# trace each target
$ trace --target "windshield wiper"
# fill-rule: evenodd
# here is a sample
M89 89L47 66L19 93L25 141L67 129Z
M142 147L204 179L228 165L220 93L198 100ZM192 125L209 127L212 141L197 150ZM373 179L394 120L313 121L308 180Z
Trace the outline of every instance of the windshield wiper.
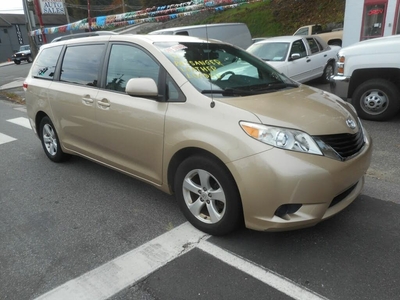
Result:
M252 87L251 90L255 92L255 91L259 92L264 91L272 91L286 88L291 87L298 87L299 85L295 83L289 83L279 82L275 82L277 83L273 83L265 84L261 85Z
M239 96L254 95L259 93L255 91L228 88L227 89L221 90L202 90L201 93L204 94L221 94L224 96Z

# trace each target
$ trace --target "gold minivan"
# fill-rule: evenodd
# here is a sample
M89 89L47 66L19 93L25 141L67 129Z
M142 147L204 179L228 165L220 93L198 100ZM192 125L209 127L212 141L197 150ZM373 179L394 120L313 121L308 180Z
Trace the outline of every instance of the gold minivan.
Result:
M41 141L45 153L53 162L60 162L76 154L146 182L170 194L175 194L182 212L196 228L213 235L227 234L242 224L251 229L266 231L290 230L311 226L338 213L355 200L362 190L365 173L369 166L372 152L372 141L362 125L353 107L332 94L295 82L280 73L261 60L241 49L221 42L176 35L103 35L61 41L42 46L24 83L28 116L33 129Z

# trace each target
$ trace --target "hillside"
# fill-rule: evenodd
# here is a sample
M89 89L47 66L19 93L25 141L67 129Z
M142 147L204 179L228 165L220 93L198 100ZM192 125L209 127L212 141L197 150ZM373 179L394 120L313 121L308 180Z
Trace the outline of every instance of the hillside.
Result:
M212 10L205 12L192 15L189 17L184 17L172 20L152 26L145 33L157 29L198 24L232 22L242 22L247 24L253 37L260 37L284 35L291 35L299 26L319 23L331 27L340 27L343 21L344 15L345 0L266 0L242 5L237 8L231 9L221 12L216 12Z

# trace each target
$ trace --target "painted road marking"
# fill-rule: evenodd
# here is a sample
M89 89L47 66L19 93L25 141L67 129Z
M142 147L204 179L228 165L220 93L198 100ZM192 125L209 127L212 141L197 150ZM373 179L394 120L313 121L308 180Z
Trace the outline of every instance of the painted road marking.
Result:
M274 272L227 251L206 241L210 236L194 228L190 223L186 222L178 227L107 263L42 295L34 300L105 300L126 288L133 285L168 263L196 247L264 283L297 300L326 300L328 299Z
M16 139L7 135L0 133L0 144L9 143L7 142L15 141Z
M328 299L297 284L289 279L263 267L257 265L235 254L233 254L207 241L203 240L196 247L200 249L225 263L230 265L241 271L246 273L256 279L261 281L279 291L297 300L326 300Z
M186 222L178 227L119 257L77 278L72 280L35 299L38 300L102 300L108 298L139 281L163 266L169 262L190 250L198 244L201 239L207 239L209 236L204 233L199 231Z
M7 120L9 122L22 126L26 128L31 129L31 126L29 121L28 118L22 117L18 117L20 118L16 118Z

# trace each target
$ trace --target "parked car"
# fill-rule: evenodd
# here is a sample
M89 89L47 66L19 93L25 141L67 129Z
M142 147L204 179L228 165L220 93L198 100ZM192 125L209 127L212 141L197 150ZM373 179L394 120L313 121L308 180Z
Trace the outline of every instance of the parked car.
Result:
M309 227L340 212L357 198L364 184L364 174L369 167L372 151L372 142L351 105L332 94L295 82L244 50L222 42L177 35L105 35L54 42L42 46L24 83L28 118L34 132L39 138L47 157L54 162L61 162L73 155L79 155L153 185L166 193L174 194L183 213L194 226L207 233L217 235L229 233L245 222L246 227L257 230L285 230Z
M330 46L318 36L306 36L302 37L296 36L281 36L266 39L253 44L246 50L249 52L267 62L276 69L294 80L301 82L306 82L320 77L324 83L329 83L330 78L333 74L337 54L340 49L340 46Z
M22 61L26 61L29 63L31 63L33 59L32 59L30 47L29 45L21 45L19 51L13 54L12 59L14 62L14 63L19 65L21 62Z
M208 24L196 25L177 27L162 29L150 32L149 34L183 35L197 37L205 39L216 39L225 42L230 43L241 48L245 49L252 44L252 39L250 31L245 23L217 23L215 24Z
M377 121L386 121L397 115L400 111L400 35L393 35L359 42L344 48L339 51L336 72L331 81L331 92L335 93L345 100L349 99L356 109L359 116L363 119Z
M328 44L331 45L342 46L343 34L343 28L337 28L330 30L323 30L322 25L318 24L312 24L314 25L309 25L303 26L296 30L296 32L292 35L317 35Z

